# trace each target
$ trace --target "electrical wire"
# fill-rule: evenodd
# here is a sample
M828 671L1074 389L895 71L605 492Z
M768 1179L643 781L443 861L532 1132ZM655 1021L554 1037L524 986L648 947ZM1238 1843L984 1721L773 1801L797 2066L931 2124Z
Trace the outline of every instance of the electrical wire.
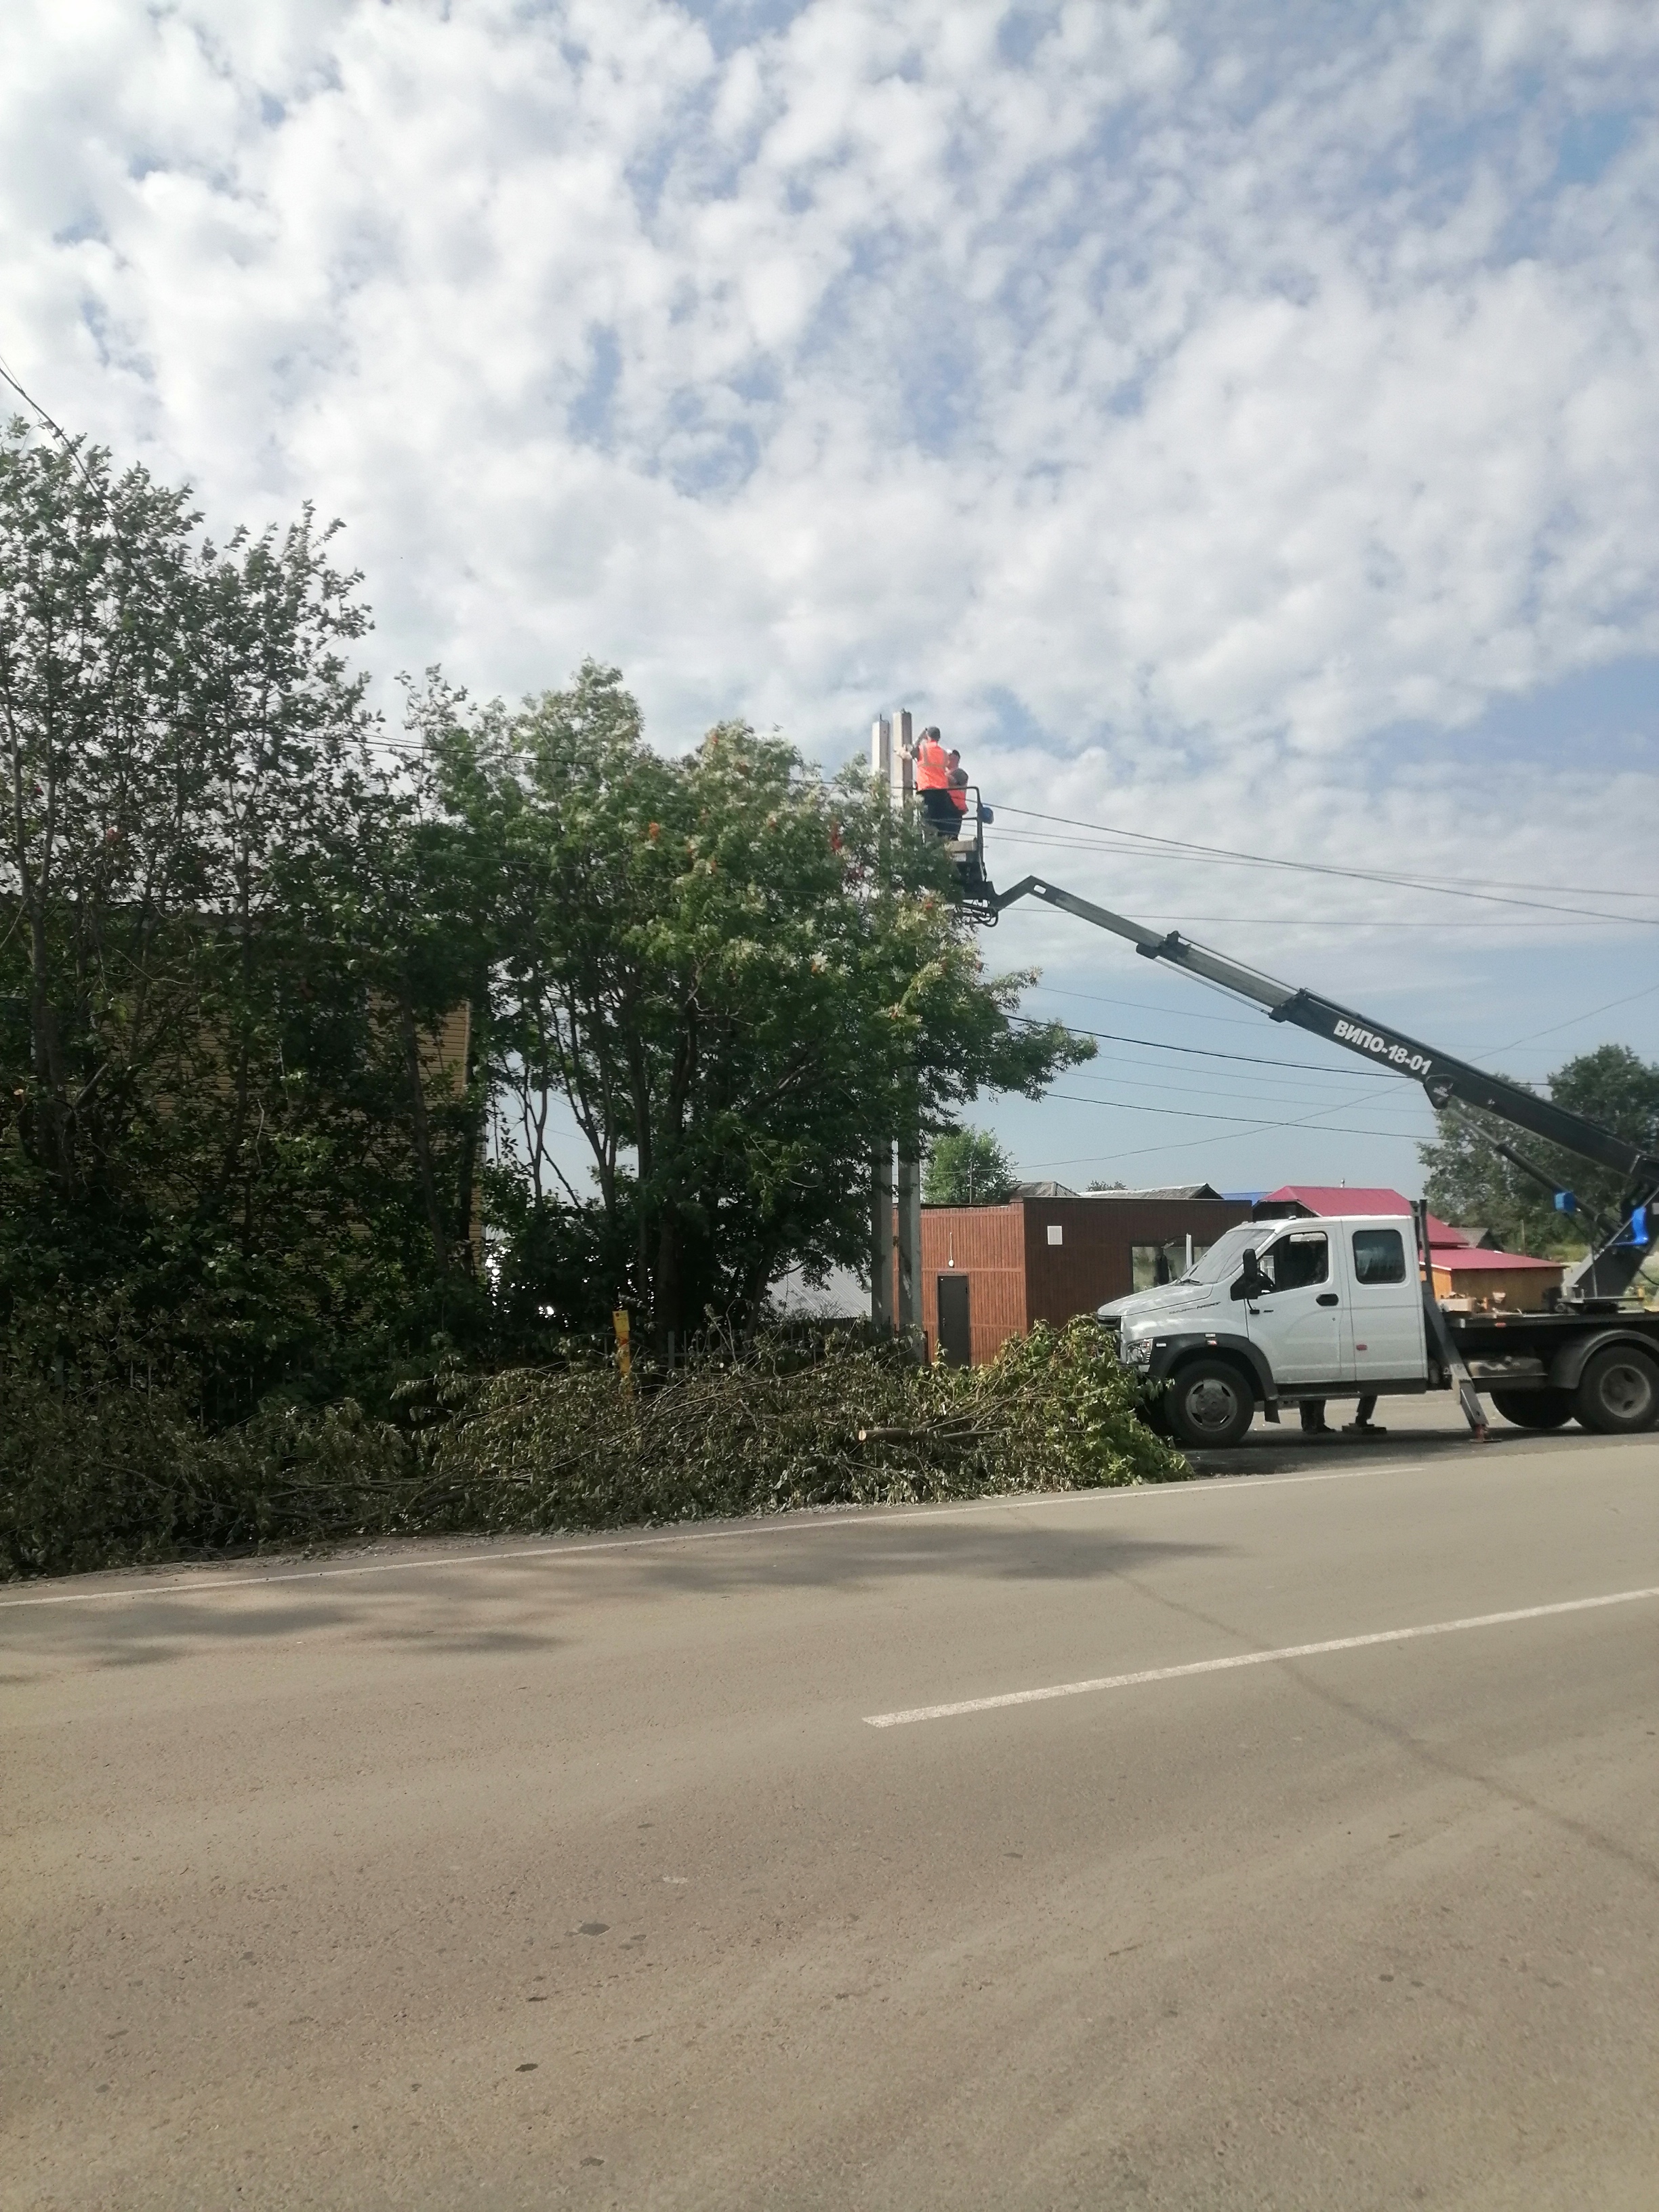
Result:
M1247 1026L1260 1032L1261 1012L1252 1017L1203 1011L1190 1006L1158 1005L1139 1000L1123 1000L1112 996L1077 991L1042 982L1027 987L1032 991L1097 1005L1119 1006L1138 1012L1152 1012L1169 1018L1217 1023L1231 1026ZM1188 981L1201 980L1189 975Z
M1593 1018L1602 1013L1652 995L1659 990L1659 982L1596 1007L1552 1026L1510 1041L1505 1044L1492 1048L1493 1051L1502 1052L1510 1050L1519 1045L1534 1042Z
M1132 852L1143 846L1152 847L1174 857L1200 856L1237 865L1258 866L1346 877L1391 885L1462 891L1472 886L1481 890L1560 892L1564 896L1609 896L1650 901L1659 899L1659 891L1620 890L1607 887L1521 884L1513 879L1412 876L1384 870L1342 868L1335 864L1302 862L1128 830L1117 825L1091 823L1023 808L1006 801L998 803L1002 812L1097 833L1089 839L1072 839L1043 830L1020 833L1026 842L1075 845L1080 849L1122 849ZM1118 846L1103 846L1101 839L1117 839Z
M1067 1160L1055 1160L1034 1164L1039 1165L1074 1164L1080 1161L1103 1160L1110 1164L1120 1159L1139 1158L1171 1150L1186 1150L1236 1140L1249 1135L1289 1129L1307 1129L1312 1133L1344 1136L1357 1134L1412 1141L1408 1133L1398 1130L1385 1131L1349 1127L1339 1128L1318 1126L1318 1115L1341 1110L1342 1105L1361 1103L1359 1097L1316 1109L1314 1114L1293 1120L1247 1121L1239 1127L1209 1136L1173 1140L1170 1144L1146 1146L1109 1155L1073 1156Z
M1659 916L1624 916L1584 908L1556 906L1544 900L1507 895L1495 889L1480 889L1441 879L1283 859L1123 830L1116 825L1089 823L999 802L1000 813L1091 831L1121 841L1116 846L1087 845L1079 840L1078 848L1132 853L1140 857L1198 858L1226 865L1256 866L1387 885L1555 913L1584 915L1593 920L1634 922L1659 928ZM1651 899L1659 897L1659 893L1559 886L1567 894ZM1474 879L1495 884L1504 879Z
M1308 1086L1278 1085L1249 1074L1237 1078L1235 1087L1225 1090L1173 1081L1142 1060L1111 1064L1097 1072L1086 1064L1068 1073L1066 1080L1097 1079L1112 1088L1133 1088L1168 1096L1184 1096L1255 1105L1258 1109L1309 1100ZM1393 1110L1396 1103L1409 1104L1413 1102L1403 1096L1397 1101L1370 1091L1361 1095L1371 1110ZM1334 1110L1340 1103L1352 1103L1354 1094L1348 1094L1346 1100L1327 1098L1318 1110ZM1098 1103L1110 1104L1112 1100L1103 1097Z
M1067 1023L1062 1026L1097 1040L1143 1046L1154 1050L1242 1062L1255 1066L1293 1069L1303 1073L1340 1077L1352 1073L1340 1067L1325 1067L1317 1064L1226 1052L1218 1048L1195 1048L1116 1033L1104 1032ZM1384 1083L1397 1082L1398 1077L1382 1070L1366 1070L1368 1080ZM1035 1026L1048 1026L1029 1016L1018 1013L1009 1018Z
M79 441L72 439L56 421L27 391L4 365L3 359L0 359L0 376L59 440L75 462L88 488L99 495L100 490L88 468L81 452Z
M1255 1120L1251 1117L1158 1106L1050 1090L1043 1093L1044 1101L1054 1098L1116 1110L1134 1111L1174 1118L1200 1119L1212 1122L1239 1122L1262 1130L1310 1127L1318 1115L1339 1111L1358 1101L1339 1101L1316 1109L1316 1114L1293 1120ZM1337 1134L1363 1134L1379 1137L1410 1138L1410 1131L1347 1128L1326 1132Z

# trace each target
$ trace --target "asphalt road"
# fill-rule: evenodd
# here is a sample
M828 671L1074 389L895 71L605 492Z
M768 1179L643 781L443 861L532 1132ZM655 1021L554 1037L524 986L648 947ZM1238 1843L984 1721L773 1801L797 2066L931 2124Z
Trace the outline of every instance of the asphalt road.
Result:
M1178 1487L538 1545L454 1546L0 1590L5 1829L0 2203L10 2208L883 2207L1641 2208L1659 2192L1659 1441L1520 1437L1471 1448L1422 1409L1386 1445L1311 1447L1271 1431L1234 1458L1254 1474Z

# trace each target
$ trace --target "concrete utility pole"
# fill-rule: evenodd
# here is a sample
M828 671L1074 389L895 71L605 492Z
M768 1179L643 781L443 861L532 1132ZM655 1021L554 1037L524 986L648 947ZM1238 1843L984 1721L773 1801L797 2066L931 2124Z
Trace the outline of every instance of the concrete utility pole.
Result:
M872 1176L872 1320L877 1329L896 1330L918 1358L925 1358L921 1265L921 1169L919 1146L913 1133L900 1136L896 1193L890 1141L877 1145ZM915 783L913 719L910 710L899 709L890 720L879 717L872 726L872 769L873 779L885 784L893 809L903 817L913 803ZM894 1196L896 1200L897 1296L894 1300Z
M890 783L894 802L902 808L912 799L915 788L915 768L912 715L909 710L899 710L892 719Z
M884 1135L874 1143L872 1164L871 1315L872 1328L881 1334L890 1333L894 1321L894 1180L891 1137ZM872 723L871 765L873 782L890 796L893 781L892 728L887 718L878 718Z
M921 1168L917 1158L904 1158L904 1150L919 1150L913 1138L908 1147L902 1146L897 1171L898 1332L920 1361L927 1356L922 1317L921 1208Z

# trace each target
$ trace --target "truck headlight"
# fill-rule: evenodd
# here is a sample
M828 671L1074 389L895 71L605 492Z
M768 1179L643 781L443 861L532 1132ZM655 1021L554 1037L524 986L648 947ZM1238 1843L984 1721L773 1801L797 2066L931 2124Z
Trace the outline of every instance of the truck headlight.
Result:
M1150 1335L1133 1337L1122 1345L1121 1356L1125 1364L1142 1368L1149 1364L1152 1349L1152 1340Z

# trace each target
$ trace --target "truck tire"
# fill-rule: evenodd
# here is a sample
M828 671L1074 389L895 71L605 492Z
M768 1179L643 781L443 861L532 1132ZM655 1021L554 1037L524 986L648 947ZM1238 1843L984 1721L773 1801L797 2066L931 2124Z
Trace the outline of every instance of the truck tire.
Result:
M1659 1370L1646 1354L1632 1346L1615 1344L1592 1357L1585 1368L1574 1398L1574 1411L1583 1427L1604 1434L1632 1433L1648 1430L1659 1419Z
M1166 1384L1164 1403L1170 1427L1180 1442L1189 1448L1221 1448L1237 1444L1249 1429L1254 1412L1254 1395L1249 1383L1239 1369L1225 1359L1203 1358L1182 1368Z
M1494 1390L1492 1394L1493 1405L1506 1421L1526 1429L1540 1431L1559 1429L1573 1415L1573 1397L1571 1392L1553 1388L1528 1390Z

